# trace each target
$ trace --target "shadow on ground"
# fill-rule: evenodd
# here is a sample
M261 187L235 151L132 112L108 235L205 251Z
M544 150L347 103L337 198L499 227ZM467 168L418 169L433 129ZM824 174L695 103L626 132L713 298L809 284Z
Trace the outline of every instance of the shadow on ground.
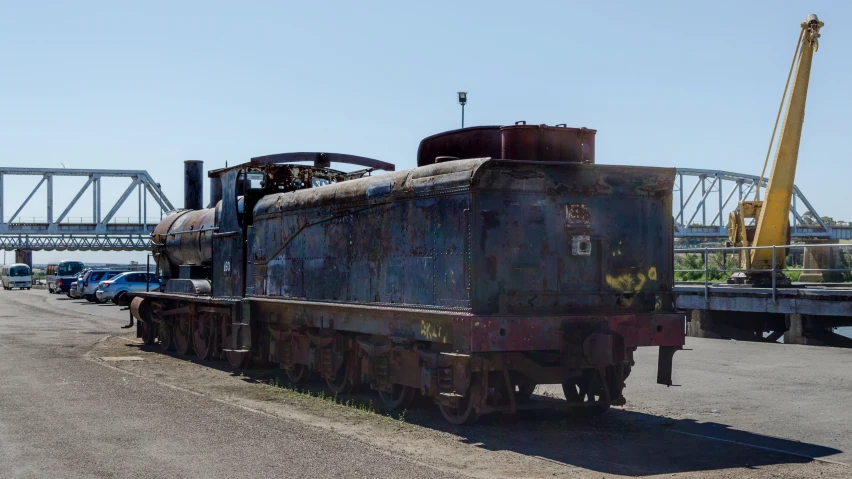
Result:
M413 408L404 412L404 422L457 436L463 442L488 451L505 451L561 464L609 474L640 476L767 466L773 465L805 463L844 452L837 449L738 430L722 424L689 419L675 419L625 409L613 408L602 416L590 418L576 417L567 412L542 410L522 411L515 415L492 414L481 418L479 424L468 426L452 426L445 421L436 406L419 397ZM226 361L200 361L169 352L170 356L226 372L246 382L265 385L287 383L286 377L280 370L266 369L235 370ZM337 402L379 407L378 395L363 387ZM321 378L315 377L311 384L298 386L297 391L307 396L315 396L327 391ZM144 351L162 353L158 346L128 345ZM554 399L534 396L533 400L550 402Z

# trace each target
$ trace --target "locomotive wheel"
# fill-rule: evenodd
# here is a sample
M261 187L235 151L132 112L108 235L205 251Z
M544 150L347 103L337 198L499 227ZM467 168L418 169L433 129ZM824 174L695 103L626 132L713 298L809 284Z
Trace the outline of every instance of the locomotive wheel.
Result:
M573 411L577 414L585 416L596 416L602 414L608 410L610 406L610 401L606 394L605 387L602 381L601 374L596 370L585 370L582 376L565 380L562 385L564 394L568 403L580 403L577 408Z
M336 373L335 377L331 379L327 378L326 381L329 389L336 395L341 395L350 393L354 386L353 382L351 380L351 372L345 359L341 364Z
M392 392L379 391L378 394L383 407L386 412L391 412L408 408L411 404L415 396L416 390L412 387L400 385L393 385Z
M456 406L450 406L439 404L439 408L444 418L451 424L456 425L473 424L478 420L479 414L476 410L475 406L481 401L483 392L479 376L473 376L471 382L468 394L463 398L459 398Z
M226 352L226 356L228 361L231 366L237 369L246 369L249 367L251 360L251 352L236 351L230 350Z
M182 355L188 355L192 350L192 330L190 317L187 315L181 315L179 319L175 321L174 332L174 341L178 352Z
M450 424L457 425L472 424L477 421L479 415L473 407L474 401L471 400L471 396L469 395L466 397L458 400L458 405L454 407L439 404L439 408L443 416Z
M294 384L300 384L308 382L310 380L311 372L309 368L305 365L301 364L294 364L292 368L293 369L285 370L286 375L289 381Z
M139 321L139 326L142 340L145 345L153 345L157 338L157 325L153 323L146 321Z
M157 337L162 351L166 352L172 349L174 341L173 329L171 325L165 323L161 323L157 328Z
M207 314L200 314L193 323L193 343L196 356L199 360L207 360L212 358L216 339L215 328L213 319Z

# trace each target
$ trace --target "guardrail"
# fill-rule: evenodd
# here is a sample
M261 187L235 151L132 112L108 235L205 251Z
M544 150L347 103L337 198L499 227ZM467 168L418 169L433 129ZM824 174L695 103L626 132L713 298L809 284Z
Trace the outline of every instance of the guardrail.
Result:
M678 248L674 250L675 264L679 255L701 254L700 258L704 267L700 269L681 269L675 268L674 273L703 273L704 291L705 300L709 301L710 279L710 274L723 274L728 277L734 273L752 273L757 272L770 273L772 278L771 284L772 298L773 302L777 302L777 286L778 273L789 272L841 272L852 273L852 268L809 268L799 267L795 265L787 266L785 261L785 267L780 269L777 266L777 254L786 254L786 249L799 248L811 249L828 248L830 253L832 248L839 251L852 249L852 244L812 244L808 245L795 245L752 247L714 247L692 248ZM756 269L745 269L739 267L739 255L740 251L763 250L768 250L772 249L772 268ZM710 253L722 252L722 268L710 267ZM728 267L728 260L725 253L735 253L732 267Z

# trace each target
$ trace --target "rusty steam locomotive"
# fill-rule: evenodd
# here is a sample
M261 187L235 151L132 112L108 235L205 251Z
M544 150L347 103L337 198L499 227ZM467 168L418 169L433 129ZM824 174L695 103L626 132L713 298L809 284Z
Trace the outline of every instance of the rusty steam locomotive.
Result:
M140 294L130 305L143 341L203 359L223 358L239 369L255 364L277 364L295 384L322 377L334 394L344 394L356 385L370 385L388 410L405 407L418 394L434 401L448 421L457 424L475 421L479 414L533 407L562 407L595 415L624 402L622 393L637 346L659 346L658 383L671 385L672 356L684 343L684 315L674 311L671 200L674 169L594 165L594 130L518 124L455 130L423 139L418 150L418 168L396 172L391 164L352 155L293 153L254 158L250 162L208 173L220 186L221 199L208 209L178 211L161 221L152 235L153 255L164 284L162 291ZM528 400L537 384L562 384L566 402ZM332 161L361 165L367 169L347 173L329 168ZM375 169L388 170L387 174L369 175Z

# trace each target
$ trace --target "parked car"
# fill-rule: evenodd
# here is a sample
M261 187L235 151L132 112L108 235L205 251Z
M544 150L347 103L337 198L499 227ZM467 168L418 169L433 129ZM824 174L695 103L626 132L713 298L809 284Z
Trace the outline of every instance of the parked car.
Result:
M82 298L82 279L91 269L85 269L76 275L76 279L71 284L70 290L68 294L70 297L75 299Z
M96 297L96 293L103 281L111 279L126 272L125 270L116 270L92 269L82 276L78 283L78 289L80 296L91 302L96 302L101 303L105 302Z
M77 299L81 297L78 287L79 287L79 281L81 280L77 279L79 280L72 283L69 291L68 296L74 299Z
M114 277L101 283L100 288L96 292L97 299L101 302L110 301L121 293L135 293L149 291L158 291L160 287L159 281L155 273L133 272L127 272ZM148 277L146 283L146 276Z

